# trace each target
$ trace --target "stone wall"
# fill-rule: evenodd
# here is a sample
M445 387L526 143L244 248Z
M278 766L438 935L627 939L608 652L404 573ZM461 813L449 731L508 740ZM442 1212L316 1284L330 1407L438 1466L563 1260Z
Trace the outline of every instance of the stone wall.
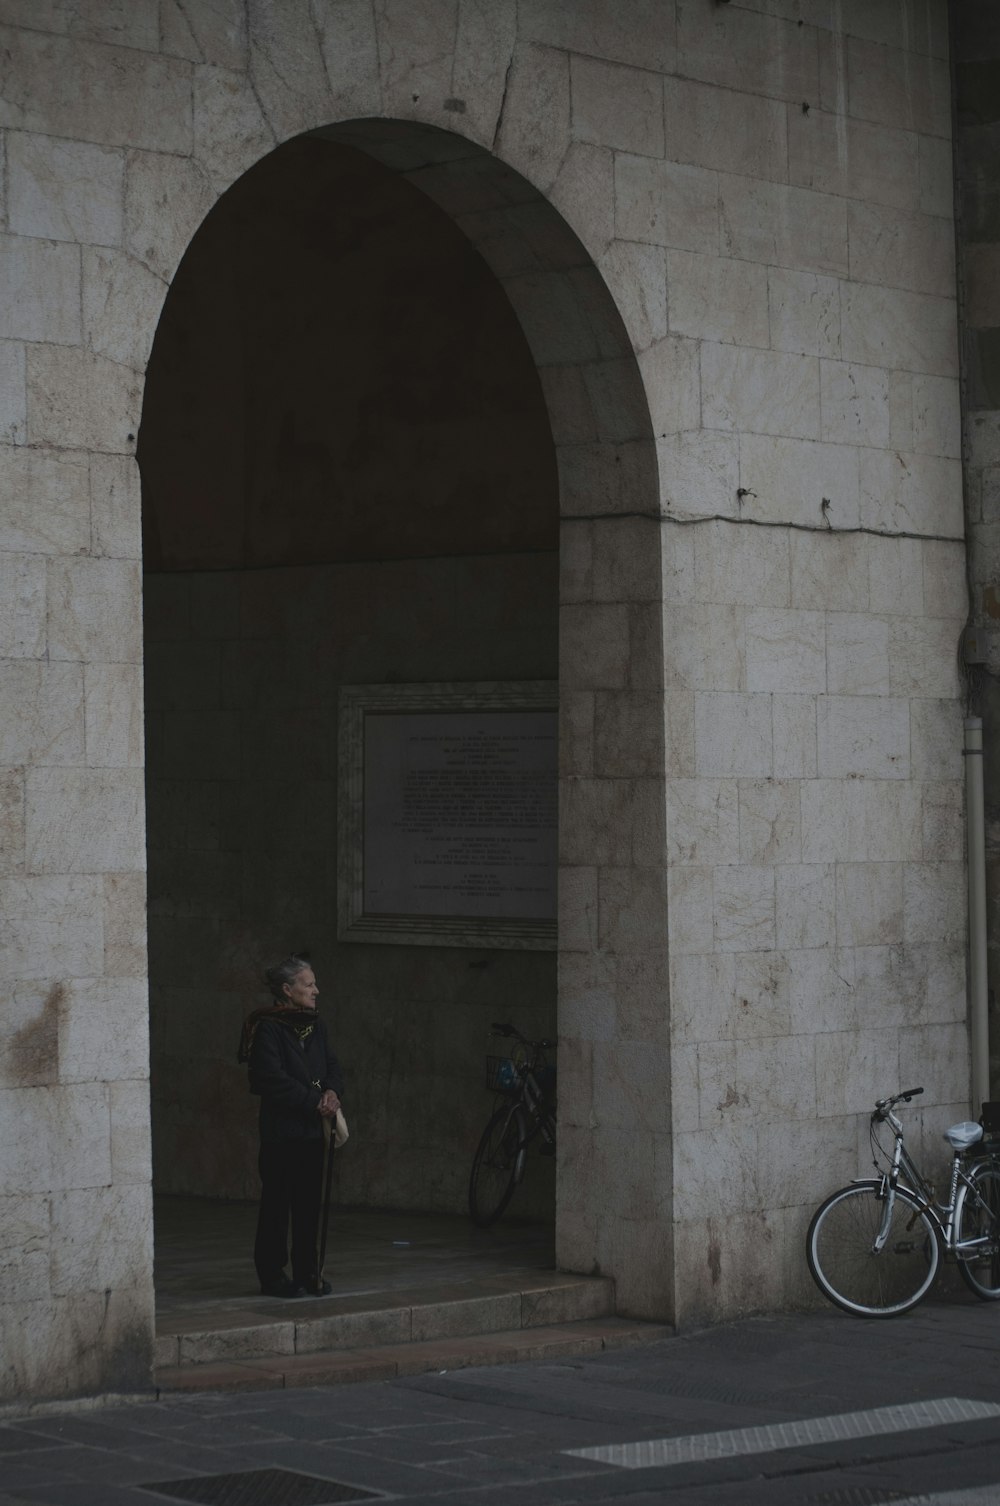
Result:
M143 1117L142 807L138 753L139 502L131 459L145 365L168 279L215 199L280 141L321 129L391 166L453 217L504 285L541 375L560 474L562 771L559 1021L563 1047L556 1231L561 1264L615 1275L622 1310L690 1321L802 1297L801 1234L821 1165L830 1184L857 1171L871 1097L914 1073L925 1078L928 1134L968 1107L956 633L965 616L952 224L947 16L944 0L881 0L833 6L799 0L520 0L363 0L303 7L286 0L187 0L68 8L0 0L0 116L9 167L0 255L4 505L3 750L9 875L3 879L7 1009L17 1026L3 1055L2 1229L14 1248L3 1292L5 1395L126 1385L148 1353L150 1270ZM67 1268L63 1232L72 1225L96 1241ZM78 1160L61 1156L72 1124Z

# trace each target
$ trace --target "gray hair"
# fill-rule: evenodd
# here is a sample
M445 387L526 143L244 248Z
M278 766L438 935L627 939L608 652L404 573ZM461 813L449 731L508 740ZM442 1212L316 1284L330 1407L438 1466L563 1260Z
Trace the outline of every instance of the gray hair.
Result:
M280 1002L285 1001L284 986L292 983L300 973L311 968L311 963L306 957L292 954L265 971L265 981L273 997Z

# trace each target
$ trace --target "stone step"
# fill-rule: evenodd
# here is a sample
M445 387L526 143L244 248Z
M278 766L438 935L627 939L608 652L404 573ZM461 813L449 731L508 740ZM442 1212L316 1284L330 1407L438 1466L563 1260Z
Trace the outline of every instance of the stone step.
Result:
M668 1325L606 1316L561 1323L354 1348L170 1366L157 1369L155 1380L159 1395L190 1391L247 1391L379 1381L428 1372L535 1361L558 1362L607 1350L671 1338L674 1330Z
M291 1301L248 1297L165 1315L158 1321L154 1364L162 1371L271 1358L279 1359L333 1351L351 1351L542 1328L613 1315L614 1287L612 1279L523 1270L478 1280Z

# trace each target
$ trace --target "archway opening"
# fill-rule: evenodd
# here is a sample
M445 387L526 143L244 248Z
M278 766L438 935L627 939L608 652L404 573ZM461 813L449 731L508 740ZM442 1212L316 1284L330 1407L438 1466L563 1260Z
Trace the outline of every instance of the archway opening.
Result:
M602 1217L616 1218L608 1188L587 1186L582 1134L595 1088L592 1033L580 1015L594 994L593 976L621 944L598 933L586 894L647 829L661 727L655 460L643 390L620 318L587 253L543 196L487 153L446 132L394 122L364 121L324 129L278 148L224 195L191 244L169 293L150 364L140 440L144 519L154 1181L162 1193L235 1201L257 1196L253 1110L234 1050L241 1017L260 997L260 966L291 950L307 950L319 974L347 1075L357 1134L338 1171L341 1203L457 1214L464 1209L470 1157L489 1106L480 1075L489 1022L510 1017L529 1036L557 1034L556 954L536 946L366 944L338 933L338 703L345 686L562 682L563 910L573 925L561 978L560 1137L564 1266L593 1270ZM517 1216L553 1222L554 1163L536 1160L517 1199ZM625 1017L637 973L612 960L611 1010Z

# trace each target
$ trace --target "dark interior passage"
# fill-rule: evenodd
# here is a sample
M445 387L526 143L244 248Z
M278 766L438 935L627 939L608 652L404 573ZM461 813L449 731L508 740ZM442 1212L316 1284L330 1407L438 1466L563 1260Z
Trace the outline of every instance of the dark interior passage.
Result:
M473 1148L491 1101L480 1084L489 1020L510 1016L528 1034L555 1034L555 954L337 942L337 697L341 685L557 678L557 488L553 448L537 370L501 285L451 219L413 187L363 154L328 141L300 139L270 155L221 200L190 247L168 298L150 364L140 441L146 561L146 672L154 1178L160 1191L240 1199L257 1194L255 1108L235 1055L241 1017L261 999L260 970L288 950L308 949L347 1075L352 1142L340 1159L340 1197L346 1203L460 1212ZM517 1212L552 1212L551 1163L536 1162Z

